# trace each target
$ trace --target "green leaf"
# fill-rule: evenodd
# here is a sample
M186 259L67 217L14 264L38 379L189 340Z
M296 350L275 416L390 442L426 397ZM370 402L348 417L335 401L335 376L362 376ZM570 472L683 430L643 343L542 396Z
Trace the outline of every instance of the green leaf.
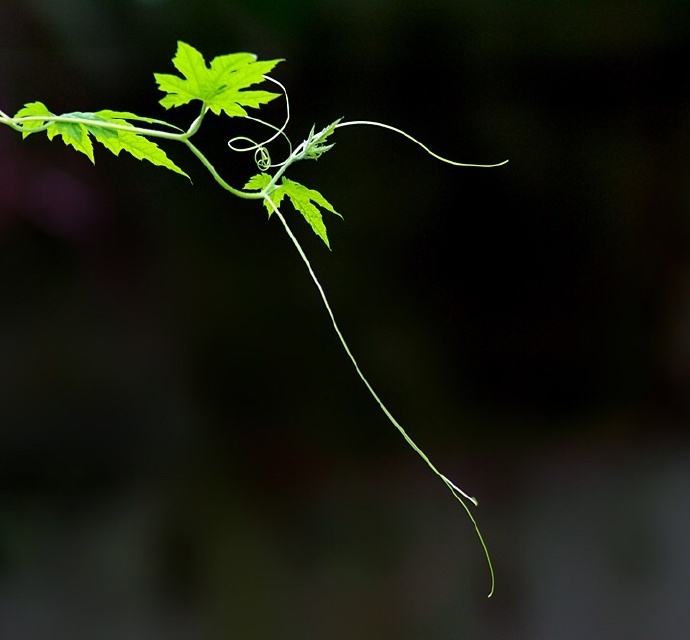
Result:
M270 175L266 173L262 173L254 176L245 184L244 189L247 190L254 190L259 191L265 189L270 183L272 179ZM281 186L276 186L269 194L272 201L276 208L279 207L285 194L285 189ZM270 205L267 200L264 199L263 203L268 212L269 217L273 214L274 210Z
M253 176L247 182L244 187L245 190L254 190L258 191L263 189L269 185L271 181L271 176L266 173L261 173Z
M213 59L209 68L200 52L190 45L180 41L172 63L183 77L159 73L153 74L160 89L167 94L159 103L166 108L182 106L194 100L201 100L216 116L223 112L230 117L248 115L243 107L256 108L276 98L279 94L258 90L246 91L248 87L264 81L264 75L271 71L280 60L258 61L254 54L246 53L238 53L219 56Z
M14 118L49 116L53 116L53 115L42 102L35 101L37 102L28 103L15 114ZM22 137L25 138L35 131L31 130L42 128L45 124L45 120L30 120L22 123Z
M120 130L116 131L116 136L111 135L113 130L94 127L92 131L96 140L117 156L122 150L141 160L146 160L155 165L169 169L188 178L188 174L178 167L157 144L145 137L134 133Z
M335 130L342 118L340 118L315 134L313 126L308 137L304 144L304 158L316 160L322 155L334 147L334 143L328 144L323 144L326 140Z
M108 123L123 126L131 126L124 118L154 122L171 126L164 122L148 118L143 118L127 112L119 112L107 110L103 110L96 113L84 113L79 115L94 122L85 126L95 139L115 155L118 156L121 151L125 151L140 160L146 160L155 165L163 167L189 178L188 174L178 167L157 144L142 135L133 132L120 129L112 129L99 125L99 123Z
M60 135L64 143L87 155L91 162L95 164L93 146L86 126L78 123L54 121L50 124L47 130L48 139L52 140L56 135Z
M122 151L129 153L139 160L146 160L158 166L164 167L189 178L187 174L168 158L165 152L156 144L144 136L131 131L109 128L108 124L124 127L132 127L125 118L135 120L170 125L158 120L137 116L128 112L103 110L95 113L87 112L73 112L64 114L58 117L69 121L30 120L22 123L24 137L33 133L32 129L36 129L48 124L46 131L50 141L58 134L64 143L87 155L91 161L95 162L91 136L117 156ZM56 118L43 103L36 102L25 105L14 117L43 117Z
M341 217L332 206L318 191L310 189L294 181L284 178L281 183L281 187L289 198L295 209L299 211L313 230L324 242L330 250L330 246L326 230L319 207L327 210Z
M275 186L268 194L277 209L286 194L294 208L301 214L314 231L324 242L330 250L330 246L326 230L319 207L324 209L342 218L333 207L318 191L310 189L301 184L283 177L280 185ZM262 173L254 176L245 184L244 190L264 190L270 183L272 179L268 173ZM268 202L264 201L270 217L273 211Z
M22 123L24 138L33 133L47 124L46 132L50 141L58 134L65 144L71 146L88 157L94 163L93 147L87 129L83 124L72 122L49 121L56 116L41 102L27 103L27 104L16 113L15 118L36 117L45 117L46 119L29 120ZM65 118L70 117L74 114L66 114Z

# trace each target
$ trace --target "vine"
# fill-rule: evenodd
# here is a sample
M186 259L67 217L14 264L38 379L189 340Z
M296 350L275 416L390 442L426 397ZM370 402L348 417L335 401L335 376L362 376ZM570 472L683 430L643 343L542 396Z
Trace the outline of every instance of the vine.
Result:
M129 112L108 110L54 114L41 101L27 103L12 117L0 110L0 122L21 133L23 138L44 131L51 141L58 135L65 144L84 154L95 164L93 140L117 156L123 151L140 160L145 160L189 178L188 174L175 164L153 140L158 139L182 143L191 151L223 189L240 198L262 200L269 217L277 216L307 269L327 312L336 335L360 379L381 410L407 443L446 486L468 515L484 552L490 574L489 598L494 593L495 579L491 557L476 520L467 503L479 503L440 471L389 411L361 370L340 329L323 287L315 273L307 256L280 209L285 197L330 250L330 246L322 211L340 216L322 194L284 176L292 164L304 160L316 160L333 147L330 137L338 129L350 126L371 126L389 130L405 137L437 160L454 166L469 167L495 167L505 164L484 165L460 163L441 157L407 133L390 125L367 120L345 121L338 119L316 133L314 126L306 138L294 148L285 131L290 119L289 99L284 85L268 75L281 60L260 61L251 53L239 53L217 56L207 65L202 54L193 47L181 41L171 62L181 75L155 73L154 77L160 90L166 94L159 103L168 110L197 100L201 102L200 113L186 130L159 119L143 117ZM242 188L234 187L224 180L204 154L191 141L209 111L217 115L248 118L272 129L273 134L261 143L244 136L237 136L228 141L229 149L238 152L253 152L259 173L250 178ZM285 99L286 115L284 123L278 127L249 115L244 108L258 108L282 95ZM280 137L288 141L289 153L285 159L274 164L266 146ZM267 80L281 89L281 93L249 88ZM133 123L158 126L153 128Z

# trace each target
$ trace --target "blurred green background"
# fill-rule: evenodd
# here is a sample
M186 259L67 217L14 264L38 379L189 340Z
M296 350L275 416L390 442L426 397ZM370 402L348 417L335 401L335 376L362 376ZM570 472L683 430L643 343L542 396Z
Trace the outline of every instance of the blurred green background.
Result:
M330 221L331 253L295 215L289 219L310 255L359 362L386 403L442 470L481 501L476 513L494 558L498 583L491 601L483 555L463 512L379 413L340 348L308 275L276 219L222 192L183 148L165 147L193 180L96 149L96 165L58 143L0 130L0 637L14 640L282 638L377 639L686 639L690 631L690 187L690 16L687 2L329 0L5 0L0 7L0 108L12 114L26 102L42 100L55 112L112 108L189 124L194 110L162 111L152 72L168 72L178 39L212 56L239 51L286 59L273 74L288 87L293 111L289 132L296 141L337 118L379 120L404 129L441 154L469 163L511 162L498 169L457 169L436 162L407 141L383 130L347 128L337 132L335 148L319 162L297 165L291 177L323 192L345 219ZM256 169L226 148L229 137L262 131L241 120L210 118L197 139L228 180L239 187ZM284 105L278 100L261 111L273 123L282 123Z

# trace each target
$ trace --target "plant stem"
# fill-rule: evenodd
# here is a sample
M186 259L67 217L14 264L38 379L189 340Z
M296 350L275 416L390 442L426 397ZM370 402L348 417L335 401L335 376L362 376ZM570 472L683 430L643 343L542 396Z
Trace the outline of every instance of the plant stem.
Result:
M428 466L445 484L459 503L463 506L472 523L486 558L490 574L490 589L488 597L492 597L495 587L495 576L493 566L489 552L476 520L465 501L468 500L476 506L478 503L476 499L463 491L446 476L440 472L425 453L406 432L384 404L360 368L345 339L336 321L334 313L327 298L325 291L314 271L306 254L281 213L271 198L269 193L265 198L272 210L279 218L288 236L295 247L320 295L323 304L330 318L334 330L343 348L361 380L382 411L408 444L422 459Z

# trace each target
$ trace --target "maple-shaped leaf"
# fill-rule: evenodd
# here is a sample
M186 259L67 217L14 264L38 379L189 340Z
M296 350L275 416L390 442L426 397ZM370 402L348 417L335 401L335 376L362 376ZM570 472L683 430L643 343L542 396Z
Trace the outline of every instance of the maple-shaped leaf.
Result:
M324 209L342 218L333 207L318 191L308 188L301 184L283 177L281 184L277 186L268 194L277 209L286 195L293 206L304 218L318 237L322 239L326 245L330 249L326 228L319 207ZM250 190L261 190L266 188L271 182L270 174L262 173L254 176L248 181L244 188ZM273 211L269 203L265 203L270 215Z
M247 90L247 88L264 81L264 75L271 71L280 60L258 61L254 54L246 53L237 53L218 56L207 66L202 54L192 46L180 41L172 63L183 77L170 74L155 73L154 77L160 89L167 94L159 103L167 109L183 105L195 100L201 100L216 116L223 112L229 116L248 116L243 106L255 108L276 98L279 94L261 90Z
M326 230L319 207L325 209L342 218L335 210L331 204L316 190L310 189L297 182L284 178L281 183L281 187L284 191L297 211L299 211L313 230L324 242L330 250L330 246Z
M263 189L267 187L270 183L272 178L268 173L261 173L253 176L246 183L243 188L246 190L254 190L258 191Z
M42 128L45 124L45 120L40 118L44 116L52 117L53 115L42 102L38 101L26 104L15 114L14 118L36 118L22 122L22 136L24 139L33 133L35 129Z
M15 114L15 118L37 118L33 120L28 120L22 124L23 128L22 134L24 138L34 132L33 130L43 127L47 124L46 132L50 141L58 134L65 144L71 146L88 157L94 163L93 146L86 128L83 124L72 122L59 122L48 120L55 116L43 103L38 102L28 103Z
M46 132L51 141L57 134L68 145L85 154L95 164L95 160L91 136L117 156L122 150L137 158L171 170L187 177L190 177L172 161L158 145L142 135L126 130L130 125L124 118L162 124L167 124L157 120L138 116L126 112L105 110L94 113L88 112L71 112L59 116L67 121L51 120L56 117L42 102L33 102L26 105L16 113L15 118L37 118L22 122L24 138L47 124ZM108 127L107 124L116 125L117 129Z

